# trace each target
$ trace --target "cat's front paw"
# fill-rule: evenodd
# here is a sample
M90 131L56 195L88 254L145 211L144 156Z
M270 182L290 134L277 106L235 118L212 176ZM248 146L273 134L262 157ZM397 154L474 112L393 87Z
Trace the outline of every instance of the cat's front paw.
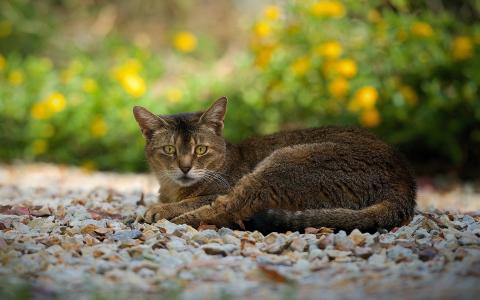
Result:
M148 223L154 223L162 219L170 219L182 214L177 211L173 209L170 205L166 204L157 204L149 207L145 213L143 217L144 221Z
M200 225L202 221L199 217L195 212L189 212L181 215L172 219L171 222L175 223L176 224L187 224L195 228L196 228Z
M211 225L215 225L219 227L229 226L232 222L231 221L231 217L223 213L219 213L217 209L209 205L207 205L202 207L191 212L185 213L171 220L171 222L178 224L187 224L193 227L197 227L203 224Z

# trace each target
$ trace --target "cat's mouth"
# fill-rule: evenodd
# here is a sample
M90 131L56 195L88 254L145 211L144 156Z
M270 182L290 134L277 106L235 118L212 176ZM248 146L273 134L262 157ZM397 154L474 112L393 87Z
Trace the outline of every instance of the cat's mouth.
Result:
M177 183L178 183L183 186L187 186L192 184L196 182L198 180L194 178L187 175L183 175L181 176L176 178Z

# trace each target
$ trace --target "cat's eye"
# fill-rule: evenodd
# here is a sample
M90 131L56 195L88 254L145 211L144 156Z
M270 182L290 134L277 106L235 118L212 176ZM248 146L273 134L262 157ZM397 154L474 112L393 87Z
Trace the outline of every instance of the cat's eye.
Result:
M167 145L163 147L163 151L167 154L171 155L175 153L176 151L175 147L172 145Z
M208 148L206 147L208 146L200 145L198 146L196 146L195 150L195 154L200 155L202 155L206 153Z

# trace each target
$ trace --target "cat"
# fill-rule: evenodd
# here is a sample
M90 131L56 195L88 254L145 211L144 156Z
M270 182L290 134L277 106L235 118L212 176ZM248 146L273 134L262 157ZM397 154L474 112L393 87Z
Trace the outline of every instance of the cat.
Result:
M149 224L164 218L178 224L184 223L194 226L209 224L269 232L274 231L300 231L307 227L326 227L349 231L356 228L362 231L374 231L380 229L390 229L409 221L413 216L416 203L416 183L409 165L400 153L368 131L358 128L347 128L331 126L281 132L265 136L250 138L238 144L230 143L223 138L224 119L227 108L227 97L216 100L205 112L184 113L169 115L155 115L139 105L133 108L134 116L146 141L145 154L148 162L160 185L159 196L160 203L150 206L142 217Z

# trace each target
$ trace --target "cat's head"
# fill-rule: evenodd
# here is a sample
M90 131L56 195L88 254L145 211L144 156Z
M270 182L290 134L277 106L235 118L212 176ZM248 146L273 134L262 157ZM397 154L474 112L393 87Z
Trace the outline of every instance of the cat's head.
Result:
M146 141L145 151L146 157L153 171L160 181L169 180L181 186L191 186L203 178L207 179L215 175L224 165L226 152L226 145L223 135L224 117L226 112L227 98L223 97L215 101L205 112L185 113L170 115L155 115L143 107L135 106L132 111Z

